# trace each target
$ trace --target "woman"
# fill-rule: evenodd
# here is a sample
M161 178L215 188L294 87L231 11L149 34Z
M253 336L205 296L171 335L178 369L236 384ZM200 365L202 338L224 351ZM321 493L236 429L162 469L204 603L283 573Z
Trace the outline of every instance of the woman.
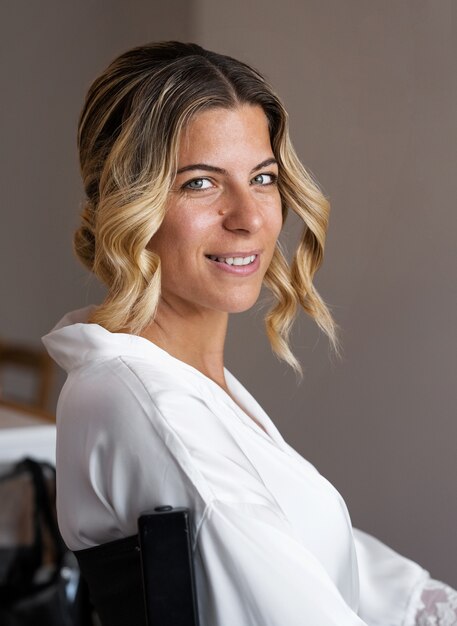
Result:
M87 200L75 241L76 254L109 288L104 304L68 314L43 341L51 354L69 373L58 404L58 512L60 528L67 545L75 551L134 534L139 513L165 503L192 509L196 573L202 623L209 626L392 625L457 623L457 596L450 588L430 580L427 572L366 534L352 529L345 503L337 491L285 441L258 403L225 367L223 358L228 314L247 310L256 302L263 282L272 292L275 302L265 321L273 351L296 370L301 370L288 345L288 332L299 306L309 314L337 347L335 328L331 315L312 284L313 276L321 263L328 216L328 203L298 160L288 138L287 115L280 101L259 73L243 63L190 44L167 42L133 49L118 57L91 86L80 118L79 135L80 162ZM303 220L304 230L290 269L277 240L289 208Z

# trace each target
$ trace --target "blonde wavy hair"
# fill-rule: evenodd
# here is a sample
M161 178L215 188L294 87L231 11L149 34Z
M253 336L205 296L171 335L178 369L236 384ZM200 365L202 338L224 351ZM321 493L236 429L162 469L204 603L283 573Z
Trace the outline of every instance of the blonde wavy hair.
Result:
M137 334L154 319L160 296L161 273L160 258L146 247L164 219L166 201L176 173L180 137L187 124L199 112L215 107L231 109L243 104L260 105L268 120L272 148L279 167L278 183L282 204L283 224L290 208L302 219L304 229L290 266L278 240L271 263L264 278L264 283L274 296L274 303L265 316L266 331L274 353L301 374L301 367L289 346L289 336L292 324L300 307L313 319L329 338L334 350L338 352L336 326L327 307L313 285L313 277L322 263L329 211L329 204L316 183L300 162L289 140L287 113L278 97L260 73L248 65L232 58L206 50L195 44L170 41L150 44L131 49L116 58L90 87L79 119L78 142L81 172L87 198L81 216L82 222L74 237L74 249L77 256L108 288L107 299L93 312L90 322L99 324L112 332L122 331Z

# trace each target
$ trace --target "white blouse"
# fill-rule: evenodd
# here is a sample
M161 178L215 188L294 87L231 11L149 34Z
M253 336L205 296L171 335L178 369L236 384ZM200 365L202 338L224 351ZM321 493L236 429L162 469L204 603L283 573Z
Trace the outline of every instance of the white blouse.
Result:
M352 528L345 502L336 489L306 460L285 442L275 425L251 395L226 368L225 376L232 398L212 380L143 337L111 332L96 324L86 324L92 306L66 315L43 340L50 355L69 373L57 406L57 504L59 525L66 544L74 551L135 534L138 515L159 505L187 506L192 512L197 591L202 626L406 626L414 622L428 573L416 563L404 558L368 534Z

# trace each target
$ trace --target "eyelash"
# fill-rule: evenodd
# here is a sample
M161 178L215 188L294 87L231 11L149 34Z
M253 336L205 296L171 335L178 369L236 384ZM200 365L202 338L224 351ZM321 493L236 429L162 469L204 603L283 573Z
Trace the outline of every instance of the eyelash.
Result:
M186 182L181 188L186 191L198 192L207 191L208 188L199 189L197 188L191 188L187 186L196 181L205 180L212 182L210 178L206 177L197 177ZM272 173L264 172L256 175L252 180L253 180L258 176L268 176L271 178L271 182L263 184L259 184L258 186L263 187L271 186L277 184L278 179L278 175Z

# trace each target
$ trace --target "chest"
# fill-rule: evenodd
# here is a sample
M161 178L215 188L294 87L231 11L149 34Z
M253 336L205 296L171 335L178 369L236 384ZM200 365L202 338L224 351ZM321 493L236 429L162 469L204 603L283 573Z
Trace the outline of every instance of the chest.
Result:
M209 484L216 497L226 501L259 503L274 508L286 519L290 531L300 543L304 544L323 565L335 581L344 578L344 573L351 569L353 558L352 528L346 506L338 491L306 460L276 435L272 427L270 435L262 424L266 417L257 414L255 408L234 402L216 401L211 407L211 411L202 411L200 415L193 414L192 427L188 426L182 434L204 481Z

